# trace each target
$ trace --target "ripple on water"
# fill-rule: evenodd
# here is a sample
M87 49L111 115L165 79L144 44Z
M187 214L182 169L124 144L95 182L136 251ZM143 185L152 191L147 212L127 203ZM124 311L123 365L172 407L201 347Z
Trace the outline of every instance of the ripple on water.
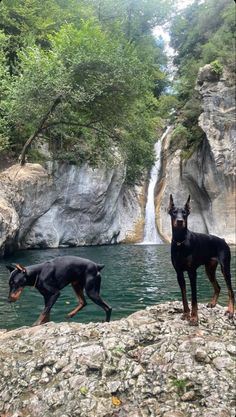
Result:
M138 310L154 304L181 299L180 292L176 279L175 272L171 264L170 255L170 245L127 245L69 248L46 250L38 250L20 251L6 260L0 260L0 327L9 329L32 324L43 309L43 299L36 289L29 288L25 289L19 301L13 305L7 302L9 274L4 265L11 262L18 262L24 265L35 264L55 257L69 254L88 258L96 262L106 264L102 274L102 283L101 296L113 307L112 319L115 320L126 316ZM52 309L51 319L57 322L65 320L65 316L76 304L76 298L72 289L69 285L61 293L60 297ZM72 320L85 323L92 321L104 321L104 312L88 299L88 305ZM198 294L199 302L205 302L209 300L211 292L211 287L205 275L204 268L198 268ZM219 301L222 305L227 303L226 287L219 269L217 273L222 290ZM232 277L235 277L235 247L232 247ZM189 293L188 278L187 285Z

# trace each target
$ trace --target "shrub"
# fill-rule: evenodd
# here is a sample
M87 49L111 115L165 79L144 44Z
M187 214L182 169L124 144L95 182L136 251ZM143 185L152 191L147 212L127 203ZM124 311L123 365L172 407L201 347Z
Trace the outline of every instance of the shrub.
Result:
M223 67L221 63L217 60L214 61L210 63L212 71L217 75L220 76L223 72Z

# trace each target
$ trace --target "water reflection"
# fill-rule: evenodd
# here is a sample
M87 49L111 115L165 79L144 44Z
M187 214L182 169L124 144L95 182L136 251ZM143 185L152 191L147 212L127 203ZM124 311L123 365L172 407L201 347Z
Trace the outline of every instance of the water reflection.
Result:
M119 245L115 246L88 247L69 249L39 250L21 251L6 260L0 260L0 328L14 328L33 323L43 308L43 299L36 289L29 288L25 289L19 301L13 305L7 302L9 274L5 267L5 263L18 262L27 265L41 262L58 256L70 254L88 258L96 262L106 264L102 274L102 297L113 306L112 320L119 319L147 306L171 300L181 300L180 292L170 258L170 245ZM71 287L66 287L61 293L60 297L53 308L51 318L55 321L65 321L65 316L76 304L76 297ZM87 299L89 305L71 320L80 322L99 321L104 320L104 311ZM198 294L199 302L205 302L209 300L212 290L203 268L198 269ZM227 300L226 287L219 270L217 276L222 289L219 302L225 305ZM235 247L232 247L232 276L235 277ZM188 278L187 285L189 291Z

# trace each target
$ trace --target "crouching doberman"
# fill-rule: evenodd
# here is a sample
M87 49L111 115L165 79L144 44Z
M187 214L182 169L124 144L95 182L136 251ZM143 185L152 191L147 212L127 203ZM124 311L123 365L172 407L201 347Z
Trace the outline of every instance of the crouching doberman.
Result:
M212 308L216 306L220 291L220 287L216 279L215 271L219 262L228 290L228 307L226 314L232 319L234 312L234 294L231 283L230 264L231 255L230 249L225 240L215 236L192 232L188 230L187 223L188 216L190 213L190 195L184 207L179 208L175 206L172 195L170 195L168 211L171 217L172 229L171 256L172 263L177 274L177 279L181 290L183 306L183 318L189 320L191 325L198 325L198 319L197 291L196 284L197 275L196 270L201 265L205 265L206 273L214 289L214 294L208 306ZM188 304L186 293L186 288L184 276L184 271L187 271L190 281L192 301L191 310L191 314Z
M78 298L78 306L67 315L67 318L71 318L87 304L84 295L84 289L89 298L95 303L104 309L106 316L106 321L109 322L112 310L110 306L104 302L100 296L101 275L100 272L104 266L95 263L87 259L74 256L61 256L43 263L32 265L25 267L18 264L14 265L6 266L10 273L9 285L10 289L8 301L13 302L18 300L25 286L35 287L44 296L45 307L38 319L34 324L39 325L50 321L50 310L60 295L60 291L66 286L71 284Z

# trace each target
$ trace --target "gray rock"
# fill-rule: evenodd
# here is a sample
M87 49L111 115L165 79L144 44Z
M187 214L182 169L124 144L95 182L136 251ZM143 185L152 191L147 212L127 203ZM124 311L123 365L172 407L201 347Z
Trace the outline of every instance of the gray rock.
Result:
M217 307L216 314L212 315L210 310L200 305L201 317L199 329L189 326L185 321L181 321L181 303L173 302L151 307L133 314L126 319L108 323L91 323L86 325L78 323L50 323L40 326L0 333L0 411L1 415L18 415L22 417L59 417L64 416L95 417L189 417L203 417L234 417L234 397L235 391L233 369L234 357L229 351L234 344L235 336L234 324L224 316L222 307ZM206 362L212 353L218 355ZM50 339L50 356L47 348ZM223 325L219 327L219 315Z
M87 165L79 166L63 164L55 164L52 173L50 167L46 170L38 164L26 164L23 168L16 164L0 174L0 249L2 254L14 244L24 248L36 247L43 248L49 247L91 245L114 243L133 240L137 241L142 239L142 228L138 227L142 222L142 205L140 198L142 191L142 187L128 187L125 183L126 168L120 159L114 167L101 166L100 168L92 168Z
M228 243L235 244L236 240L234 219L236 208L236 198L234 182L235 170L235 136L236 132L235 109L235 83L233 74L228 74L225 69L222 79L212 78L212 72L208 65L200 71L201 82L196 84L196 88L199 94L203 110L199 118L199 125L206 135L202 143L186 161L181 159L181 148L172 153L169 148L171 135L171 130L162 144L162 160L160 184L157 188L159 190L156 197L157 207L156 214L160 232L164 239L170 242L171 234L170 223L167 219L166 209L168 206L169 194L176 196L175 201L177 205L184 204L189 193L192 199L191 205L192 209L189 219L189 228L194 231L213 234L224 238Z

